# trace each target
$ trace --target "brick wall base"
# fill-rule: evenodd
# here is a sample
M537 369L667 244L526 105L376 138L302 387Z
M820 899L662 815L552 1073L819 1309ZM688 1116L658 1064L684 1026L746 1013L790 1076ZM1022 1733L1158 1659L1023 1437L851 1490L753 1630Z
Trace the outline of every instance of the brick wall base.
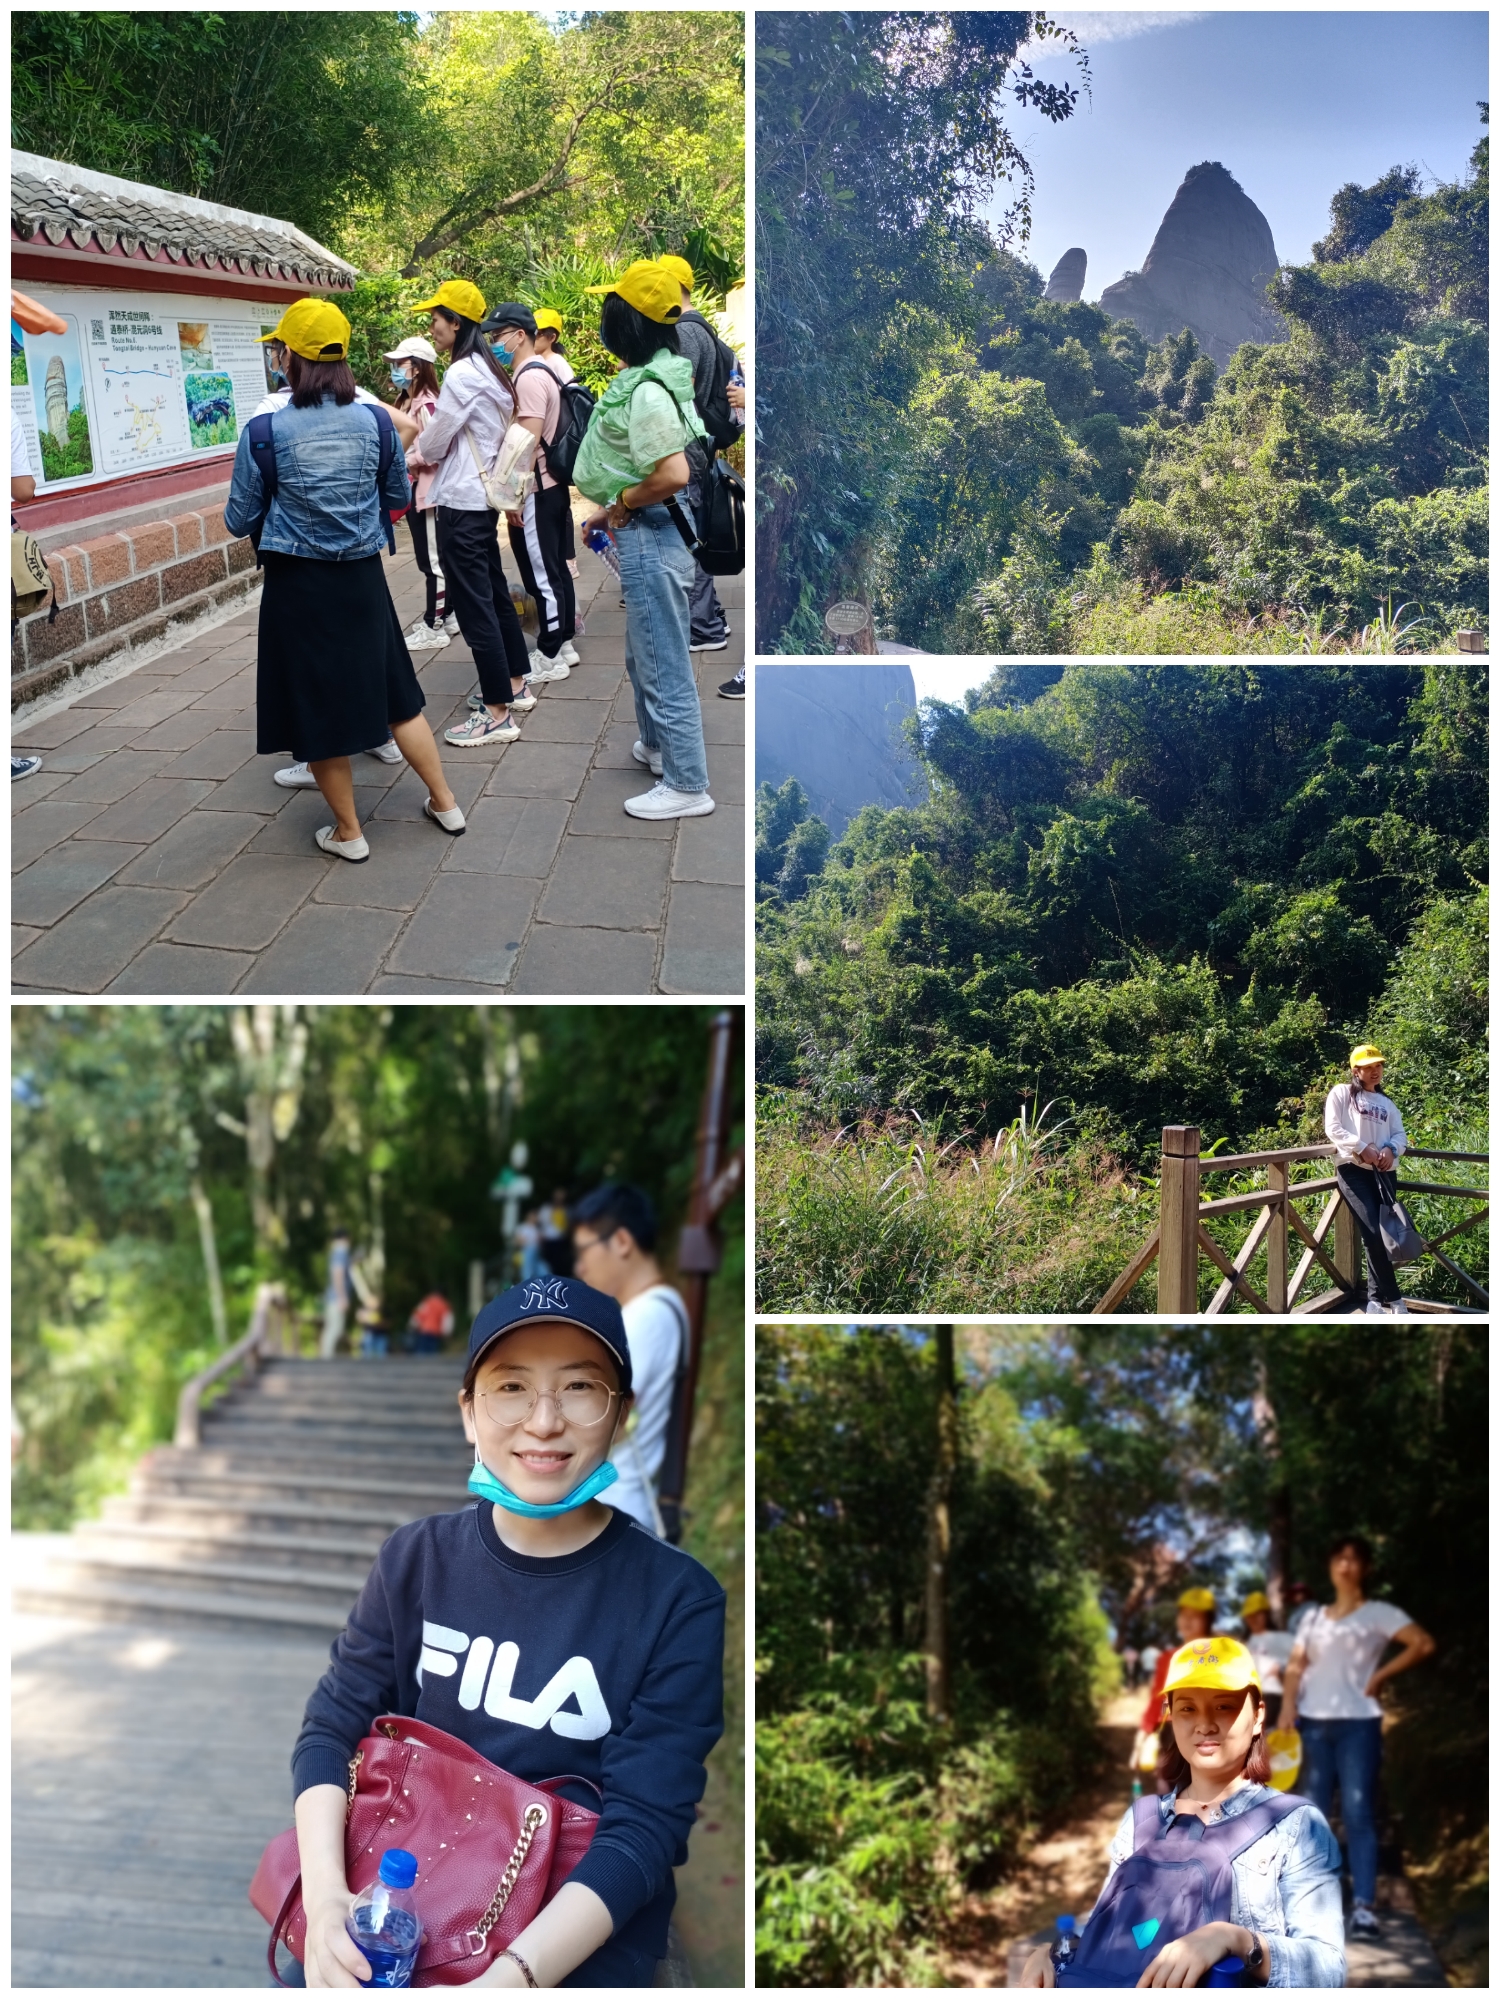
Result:
M50 607L23 620L12 632L12 708L27 705L124 654L159 645L172 632L210 616L227 601L248 600L260 581L249 539L231 537L224 524L221 506L136 525L52 550L45 558L54 582L58 613L49 623Z

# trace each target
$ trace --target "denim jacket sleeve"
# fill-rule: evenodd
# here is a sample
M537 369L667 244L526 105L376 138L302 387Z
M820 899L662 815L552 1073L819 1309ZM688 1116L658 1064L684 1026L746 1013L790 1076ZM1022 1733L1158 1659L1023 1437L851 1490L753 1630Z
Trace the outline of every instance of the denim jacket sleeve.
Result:
M230 492L224 508L225 525L232 535L241 536L246 535L260 515L263 502L262 480L258 469L253 463L248 430L241 430L232 473Z
M398 436L381 495L382 504L388 509L396 510L410 506L413 497L412 484Z
M1339 1884L1339 1848L1321 1812L1310 1804L1282 1821L1273 1834L1259 1841L1234 1863L1236 1919L1263 1936L1269 1957L1268 1986L1280 1988L1341 1987L1346 1981L1342 1896Z

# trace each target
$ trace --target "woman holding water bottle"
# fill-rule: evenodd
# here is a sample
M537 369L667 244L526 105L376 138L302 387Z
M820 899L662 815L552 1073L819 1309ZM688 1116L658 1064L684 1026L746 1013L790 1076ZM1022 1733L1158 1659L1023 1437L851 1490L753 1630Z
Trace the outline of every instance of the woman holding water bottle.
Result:
M1305 1798L1272 1790L1264 1738L1265 1708L1253 1658L1237 1640L1218 1636L1193 1640L1175 1651L1166 1678L1158 1764L1171 1786L1164 1797L1137 1798L1124 1814L1110 1848L1109 1872L1081 1938L1073 1948L1065 1936L1031 1953L1020 1983L1029 1987L1111 1988L1224 1984L1314 1987L1343 1986L1346 1972L1338 1848L1323 1814Z
M381 1714L409 1715L458 1739L497 1768L599 1814L588 1848L557 1892L471 1983L519 1988L650 1986L665 1955L675 1880L705 1784L704 1760L721 1733L725 1593L710 1572L601 1499L617 1478L609 1457L632 1406L631 1355L619 1304L575 1278L550 1276L515 1286L486 1305L474 1321L459 1405L476 1460L469 1484L477 1505L409 1522L387 1539L309 1704L293 1756L308 1986L351 1988L368 1981L372 1965L352 1934L381 1928L372 1909L351 1908L344 1845L350 1761ZM422 1920L423 1879L396 1860L389 1885Z

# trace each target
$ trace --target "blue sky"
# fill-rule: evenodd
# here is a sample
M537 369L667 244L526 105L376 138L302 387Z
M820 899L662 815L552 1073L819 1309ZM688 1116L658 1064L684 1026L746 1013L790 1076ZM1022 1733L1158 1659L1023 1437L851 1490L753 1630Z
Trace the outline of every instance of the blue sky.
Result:
M1312 243L1326 232L1330 196L1348 180L1368 186L1393 164L1415 162L1429 179L1458 179L1481 132L1475 101L1488 95L1487 15L1483 12L1377 13L1059 13L1057 20L1076 29L1089 51L1094 91L1062 126L1018 110L1009 123L1037 175L1029 256L1046 275L1067 247L1081 245L1090 259L1083 297L1096 301L1104 287L1143 262L1158 224L1188 167L1208 158L1224 163L1268 219L1282 262L1309 262ZM1062 57L1032 51L1038 76L1076 80L1076 67ZM997 217L1008 203L1003 184L992 207Z

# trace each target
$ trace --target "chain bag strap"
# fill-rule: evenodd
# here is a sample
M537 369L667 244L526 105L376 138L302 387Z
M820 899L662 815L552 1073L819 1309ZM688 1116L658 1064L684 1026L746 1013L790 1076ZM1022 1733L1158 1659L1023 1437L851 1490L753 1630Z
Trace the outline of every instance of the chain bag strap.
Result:
M520 1832L491 1902L477 1924L467 1933L472 1956L484 1953L487 1936L502 1914L510 1898L521 1868L538 1830L547 1822L548 1813L541 1805L533 1804L526 1808Z

